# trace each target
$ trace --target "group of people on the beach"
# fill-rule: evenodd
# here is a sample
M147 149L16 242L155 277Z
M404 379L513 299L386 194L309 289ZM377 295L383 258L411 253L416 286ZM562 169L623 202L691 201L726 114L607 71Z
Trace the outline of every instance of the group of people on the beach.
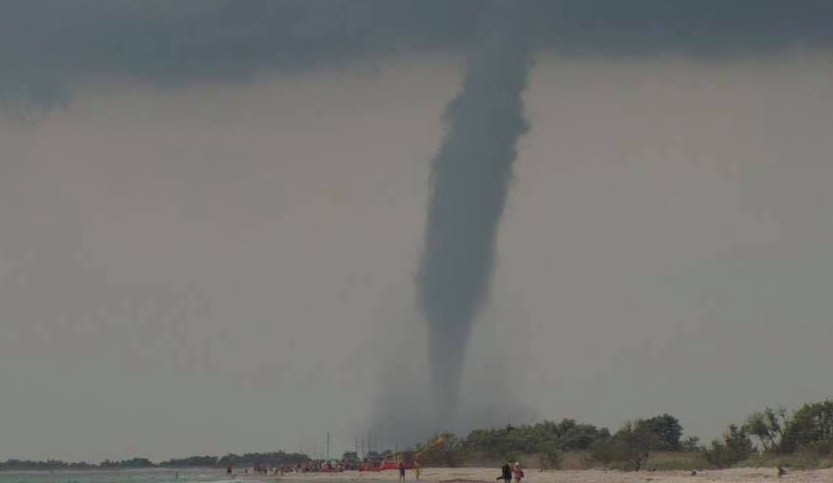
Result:
M520 483L524 476L524 473L518 461L513 464L515 465L511 465L507 462L502 466L501 470L502 474L495 479L498 480L504 480L504 483L512 483L513 477L515 483Z
M255 465L253 469L254 474L262 476L267 476L271 472L276 476L282 476L288 473L304 473L326 470L334 470L343 471L344 469L337 466L332 466L328 463L318 465L310 463L305 464L287 465L271 468L265 465ZM507 462L502 466L501 470L502 474L495 479L504 481L506 483L520 483L524 476L523 470L517 461L512 465ZM399 481L405 481L407 466L402 460L397 465L399 476ZM420 481L421 471L421 465L415 461L411 466L416 481ZM233 471L232 466L228 466L226 469L228 475L235 477L238 475ZM244 475L250 474L248 468L244 468Z
M397 467L399 472L399 481L405 481L406 477L406 470L407 468L404 462L400 461ZM421 466L418 461L413 461L412 467L416 481L420 481L421 470Z
M307 463L303 464L299 464L293 465L286 465L270 467L262 464L255 464L252 470L252 474L262 476L268 476L270 473L275 476L282 476L289 473L304 473L316 471L320 471L321 467ZM226 472L228 476L237 478L238 474L231 465L226 467ZM243 475L247 477L250 473L248 466L247 468L243 468Z

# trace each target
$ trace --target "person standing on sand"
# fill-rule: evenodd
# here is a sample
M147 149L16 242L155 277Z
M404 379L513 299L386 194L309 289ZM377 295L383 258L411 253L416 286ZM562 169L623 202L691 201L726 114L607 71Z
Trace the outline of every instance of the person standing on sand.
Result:
M398 466L399 472L399 481L405 481L406 468L404 462L400 461Z
M496 480L504 480L504 483L511 483L512 477L513 475L512 468L508 462L501 467L502 474L498 478L497 476Z
M518 462L515 462L514 467L514 472L513 470L514 475L515 483L521 483L522 478L524 477L524 473Z
M416 481L419 481L421 472L421 467L419 463L415 461L413 467L415 477Z

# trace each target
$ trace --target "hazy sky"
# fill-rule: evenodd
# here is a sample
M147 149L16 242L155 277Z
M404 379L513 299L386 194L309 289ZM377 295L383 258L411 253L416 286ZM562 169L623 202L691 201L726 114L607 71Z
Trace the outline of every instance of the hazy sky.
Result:
M423 239L430 161L443 135L443 107L457 92L481 3L470 1L260 2L46 1L0 1L0 388L0 458L151 458L281 449L307 451L330 431L339 454L370 427L396 428L403 413L424 417L428 373L426 330L416 308L414 280ZM833 112L833 3L821 1L619 2L598 0L524 3L540 10L539 50L525 97L531 130L522 141L509 201L499 235L497 268L489 307L475 326L463 384L464 417L457 428L564 416L616 428L626 420L667 411L679 417L687 433L709 438L767 404L788 406L831 396L833 252L832 192ZM402 444L419 431L403 423L402 441L379 439L379 446Z

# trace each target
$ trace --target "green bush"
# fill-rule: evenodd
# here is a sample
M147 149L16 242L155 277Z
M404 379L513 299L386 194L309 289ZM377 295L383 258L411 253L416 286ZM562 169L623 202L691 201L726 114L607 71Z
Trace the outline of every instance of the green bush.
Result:
M755 453L754 446L745 429L732 424L728 429L724 436L724 441L713 440L709 448L704 450L704 455L707 461L713 466L719 468L725 468L736 464L747 459Z
M540 459L541 469L560 469L563 458L562 452L558 445L554 443L550 443L541 448Z
M682 427L676 417L667 413L644 420L637 420L635 430L654 435L650 449L652 450L671 451L678 451L682 449L682 445L680 441L682 434Z
M826 400L822 402L804 404L786 425L781 443L781 449L786 453L790 453L802 448L808 448L822 455L830 455L833 448L833 400Z
M592 458L600 462L624 469L641 470L651 450L664 447L663 438L650 425L644 424L640 419L635 422L628 422L610 439L599 441L592 449Z
M481 453L495 459L506 460L509 455L530 454L542 453L549 450L554 444L560 451L585 450L589 448L596 442L610 437L609 430L588 424L580 424L570 419L565 419L560 422L546 421L533 425L526 425L518 426L508 425L503 428L498 428L475 430L471 432L464 442L464 446L471 451Z

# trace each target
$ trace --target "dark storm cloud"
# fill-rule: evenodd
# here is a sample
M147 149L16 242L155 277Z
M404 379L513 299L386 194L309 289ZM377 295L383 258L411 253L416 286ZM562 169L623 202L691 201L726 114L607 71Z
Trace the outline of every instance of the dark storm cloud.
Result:
M249 1L211 0L156 1L114 0L41 1L35 2L10 0L0 3L0 67L4 74L0 83L1 99L6 105L26 98L50 106L67 102L67 86L95 75L126 76L166 84L212 79L241 80L263 70L294 71L421 50L452 50L467 46L476 39L477 20L484 3L473 0L380 0L315 2L303 0ZM794 45L829 46L833 37L833 4L820 0L794 0L675 1L651 0L624 2L608 0L517 1L518 8L535 12L543 47L571 54L634 55L668 53L711 55L772 51Z
M791 2L772 0L683 0L679 1L645 0L626 2L611 0L567 0L550 3L548 7L541 6L547 26L544 35L547 44L565 53L618 55L625 54L636 55L673 53L716 56L750 53L762 53L792 46L798 43L812 45L829 45L833 39L833 3L817 0L802 0Z
M337 1L333 2L283 1L108 1L82 0L73 2L48 1L36 2L11 1L3 3L0 18L0 67L6 74L0 84L5 104L24 98L52 106L64 98L65 84L82 81L88 76L126 76L166 84L176 84L201 80L241 80L263 70L295 71L350 60L372 58L395 51L456 45L467 35L459 29L471 24L467 18L477 7L471 2L447 5L436 2Z

